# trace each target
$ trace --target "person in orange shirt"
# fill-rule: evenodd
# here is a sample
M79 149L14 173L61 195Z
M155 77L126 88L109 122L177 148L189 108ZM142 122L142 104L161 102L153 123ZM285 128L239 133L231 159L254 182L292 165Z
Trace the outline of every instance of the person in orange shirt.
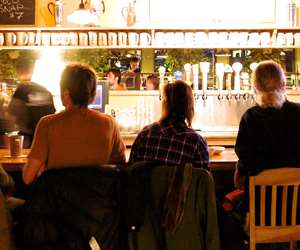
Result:
M127 88L120 85L121 79L121 73L119 69L117 69L111 68L107 73L107 80L108 80L111 87L109 88L112 90L127 90Z
M46 116L41 119L37 126L31 150L28 156L28 161L23 170L23 182L30 185L43 171L48 169L107 164L114 164L125 163L125 147L120 134L118 126L114 119L110 116L87 107L93 101L96 91L96 75L93 69L87 66L76 63L67 66L62 73L60 84L62 102L66 109L56 114Z

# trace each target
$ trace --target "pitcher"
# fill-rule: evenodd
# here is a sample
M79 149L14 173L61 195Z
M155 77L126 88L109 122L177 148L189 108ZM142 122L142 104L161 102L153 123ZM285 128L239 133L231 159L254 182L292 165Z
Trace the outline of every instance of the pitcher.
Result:
M128 7L123 7L121 11L122 15L125 20L127 24L127 26L131 26L135 24L136 22L136 14L135 9L132 3L130 3L129 2Z
M62 25L63 19L63 2L60 0L55 0L55 3L51 2L49 2L47 6L48 10L53 17L54 15L55 20L55 24L58 25ZM51 9L52 7L52 11Z

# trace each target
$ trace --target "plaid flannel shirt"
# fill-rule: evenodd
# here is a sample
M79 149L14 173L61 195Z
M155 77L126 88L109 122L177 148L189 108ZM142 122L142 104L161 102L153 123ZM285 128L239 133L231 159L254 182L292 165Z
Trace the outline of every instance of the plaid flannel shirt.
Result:
M171 124L163 124L159 122L156 122L145 127L138 135L132 146L129 162L146 161L154 161L163 162L164 164L183 165L186 163L192 163L194 167L204 168L208 169L209 157L207 143L197 132L192 129L187 127L181 128L176 128Z

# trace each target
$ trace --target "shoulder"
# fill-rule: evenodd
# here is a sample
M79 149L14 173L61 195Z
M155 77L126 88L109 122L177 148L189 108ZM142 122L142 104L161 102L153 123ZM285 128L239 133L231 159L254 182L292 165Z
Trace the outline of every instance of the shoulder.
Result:
M147 125L138 133L141 134L148 134L154 132L158 132L162 130L162 125L158 122L154 122L154 123Z
M286 101L283 106L283 110L284 109L288 111L291 110L294 112L299 112L300 114L300 103L292 102L290 101Z
M196 131L195 130L191 128L187 128L185 134L186 132L187 137L190 139L196 141L194 142L199 142L201 144L207 144L205 139L201 136L201 134Z

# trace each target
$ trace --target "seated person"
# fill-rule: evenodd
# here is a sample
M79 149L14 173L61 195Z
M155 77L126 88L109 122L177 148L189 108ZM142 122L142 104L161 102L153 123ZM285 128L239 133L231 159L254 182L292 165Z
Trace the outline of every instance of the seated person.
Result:
M30 184L45 170L49 168L56 168L76 166L125 163L125 148L117 125L115 121L112 117L100 112L94 110L88 109L88 105L92 102L95 96L96 88L96 76L94 71L90 67L79 64L70 64L63 70L60 82L61 93L61 97L65 110L55 114L43 117L38 124L27 163L23 169L23 180L26 184Z
M31 81L33 70L33 61L23 62L25 61L19 61L16 65L16 71L20 82L9 104L8 110L11 115L15 117L17 128L19 130L19 134L24 135L24 141L23 146L26 148L30 148L35 130L35 128L40 118L46 115L55 113L55 108L52 95L46 88L38 84Z
M146 80L146 90L158 90L159 88L159 79L156 75L152 74L148 76Z
M238 157L238 161L234 178L235 186L241 189L245 188L245 194L248 195L248 183L248 179L250 175L258 175L262 170L286 166L300 166L300 156L299 152L300 144L300 135L299 131L300 123L300 104L286 100L285 90L286 78L281 66L273 61L262 61L254 71L252 77L254 85L255 96L257 104L246 111L241 119L235 147L235 151ZM245 209L249 208L247 203ZM246 199L248 204L248 196L247 195Z
M113 90L127 90L126 88L120 85L121 79L121 73L119 69L110 69L107 73L107 79L110 85L110 89Z
M144 161L157 161L166 164L184 165L186 163L192 163L194 167L204 168L208 169L209 158L208 149L206 141L195 131L191 127L194 114L194 99L191 87L182 81L177 81L173 84L169 84L165 85L162 100L162 112L160 120L143 128L141 132L138 135L132 146L130 157L130 162Z
M126 71L122 73L122 77L121 82L125 84L126 88L131 89L140 90L141 84L141 79L139 66L140 62L140 60L139 58L134 56L130 58L130 62L129 69Z

